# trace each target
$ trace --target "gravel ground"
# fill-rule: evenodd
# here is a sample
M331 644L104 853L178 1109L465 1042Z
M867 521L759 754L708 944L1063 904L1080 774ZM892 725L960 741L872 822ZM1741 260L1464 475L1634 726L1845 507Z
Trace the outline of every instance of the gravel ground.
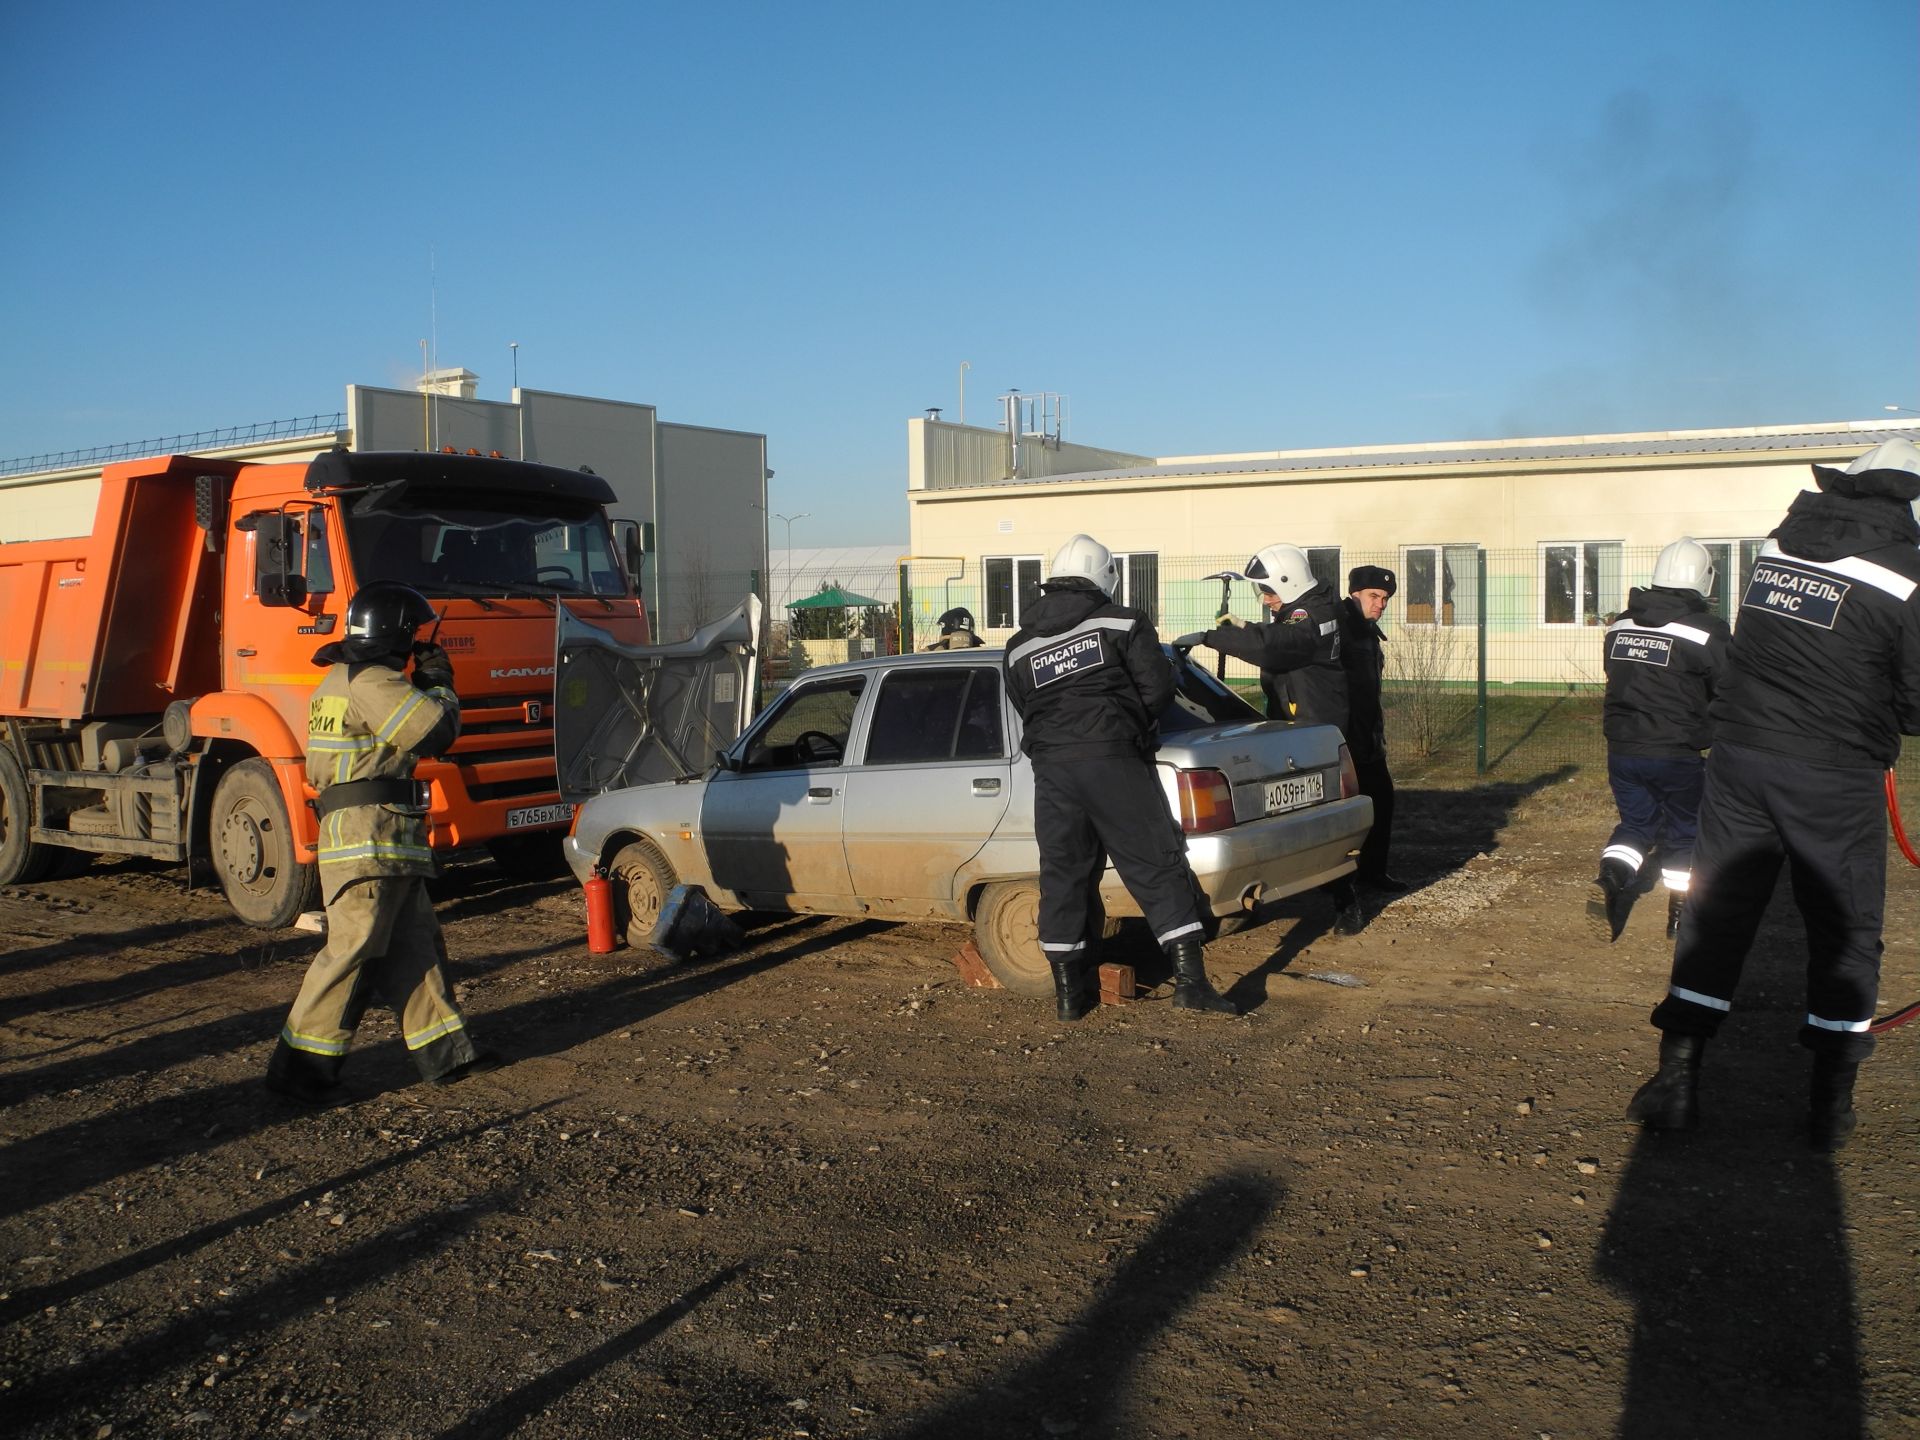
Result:
M1555 780L1472 792L1407 791L1397 868L1420 884L1351 939L1330 935L1326 902L1307 896L1207 951L1214 979L1250 1008L1240 1020L1173 1012L1166 990L1064 1027L1047 1006L960 983L952 927L813 919L762 921L741 953L682 967L646 952L588 955L576 890L457 865L435 890L473 1027L515 1063L452 1088L415 1085L386 1014L371 1015L347 1069L349 1103L316 1113L286 1107L258 1087L271 1042L317 938L243 930L213 897L138 862L101 862L79 879L0 892L0 1404L9 1436L753 1437L1116 1436L1920 1436L1920 1025L1889 1034L1861 1082L1862 1129L1837 1158L1804 1147L1798 920L1778 903L1706 1074L1707 1127L1688 1137L1643 1136L1621 1114L1654 1057L1646 1015L1665 983L1663 907L1653 895L1616 946L1595 946L1580 913L1610 814L1598 784ZM1920 994L1920 879L1894 856L1885 1007ZM1157 957L1123 935L1119 951L1155 982Z

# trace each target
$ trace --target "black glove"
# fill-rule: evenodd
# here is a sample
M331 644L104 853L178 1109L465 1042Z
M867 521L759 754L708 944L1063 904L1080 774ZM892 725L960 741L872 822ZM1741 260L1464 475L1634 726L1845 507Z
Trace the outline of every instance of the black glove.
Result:
M1189 651L1196 646L1207 644L1206 636L1208 632L1192 632L1176 638L1172 643L1175 649L1182 651Z
M450 658L443 648L430 641L419 641L412 646L412 682L417 688L428 689L442 687L452 690L454 683L454 673Z

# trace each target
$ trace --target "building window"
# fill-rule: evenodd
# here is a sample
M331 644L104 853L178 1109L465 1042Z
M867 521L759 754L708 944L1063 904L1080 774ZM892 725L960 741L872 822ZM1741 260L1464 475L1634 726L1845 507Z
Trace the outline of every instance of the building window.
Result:
M1707 598L1710 609L1724 619L1732 621L1753 566L1765 541L1760 538L1700 542L1710 555L1715 574L1713 593Z
M1566 542L1541 545L1542 625L1600 625L1621 608L1623 547L1619 542Z
M1480 558L1476 545L1452 544L1407 547L1403 550L1399 592L1402 623L1412 625L1474 626L1477 622L1477 593Z
M983 561L985 605L983 628L996 629L1018 628L1024 610L1038 598L1041 579L1041 558L1037 556L988 557Z
M1310 569L1317 582L1331 584L1336 594L1345 595L1341 566L1341 550L1338 546L1305 547Z
M1115 556L1120 572L1120 583L1113 598L1117 603L1141 612L1151 625L1159 622L1158 589L1158 554L1154 552L1134 552Z

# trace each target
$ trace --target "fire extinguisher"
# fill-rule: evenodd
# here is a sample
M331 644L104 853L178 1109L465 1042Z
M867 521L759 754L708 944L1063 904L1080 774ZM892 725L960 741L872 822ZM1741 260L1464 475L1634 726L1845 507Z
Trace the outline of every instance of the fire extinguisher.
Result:
M612 887L603 870L597 869L584 883L587 918L587 940L589 952L595 954L607 954L615 951L616 943Z

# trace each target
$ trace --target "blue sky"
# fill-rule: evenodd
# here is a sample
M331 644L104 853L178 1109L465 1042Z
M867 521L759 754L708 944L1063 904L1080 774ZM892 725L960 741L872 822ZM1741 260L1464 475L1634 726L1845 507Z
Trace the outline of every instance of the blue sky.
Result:
M988 422L1006 388L1066 394L1072 439L1153 454L1879 418L1889 402L1920 409L1920 9L1907 0L1456 3L930 6L845 4L157 6L153 4L0 6L0 458L336 410L347 382L409 385L431 333L439 362L479 372L483 397L506 398L514 340L525 386L651 402L671 420L768 433L774 510L807 512L796 545L904 541L905 420L936 404L955 419L963 360L968 421Z

